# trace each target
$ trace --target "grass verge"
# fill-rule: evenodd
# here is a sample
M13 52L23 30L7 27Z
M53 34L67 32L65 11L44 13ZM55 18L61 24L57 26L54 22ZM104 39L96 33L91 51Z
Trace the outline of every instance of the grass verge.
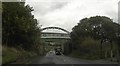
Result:
M88 54L84 54L80 53L78 50L74 51L67 56L78 58L81 59L92 60L96 60L101 59L99 57L94 55L95 56Z
M30 51L26 51L22 49L18 49L10 47L2 46L2 64L11 63L19 63L17 64L29 63L29 59L28 58L35 56L37 56L37 53L31 51L30 53Z

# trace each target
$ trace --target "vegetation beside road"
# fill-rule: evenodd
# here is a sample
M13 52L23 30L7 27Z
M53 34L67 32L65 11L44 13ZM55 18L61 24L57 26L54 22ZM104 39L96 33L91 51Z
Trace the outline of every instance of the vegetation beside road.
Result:
M2 57L3 57L2 59L4 64L13 62L14 61L18 61L15 63L27 62L23 60L27 60L26 58L38 55L42 55L43 51L43 44L42 46L40 38L41 34L41 31L39 25L38 27L38 23L37 19L34 18L34 14L33 16L31 12L34 10L34 9L28 5L25 5L25 2L3 2L2 5L2 48L3 46L2 51Z
M2 49L3 47L2 52L3 52L2 55L2 60L3 58L2 62L3 64L8 63L16 63L20 64L25 63L29 63L29 58L39 55L33 51L26 51L22 49L18 48L20 49L17 48L17 49L13 47L7 47L3 46Z
M69 47L69 49L70 51L72 47L72 51L71 55L77 57L88 59L99 59L118 58L118 56L120 52L119 48L120 46L120 25L118 23L111 21L113 20L108 17L104 16L92 16L94 17L86 18L85 18L81 20L80 21L76 26L74 26L70 35L71 35L71 41L67 43L72 46Z
M3 58L2 63L4 64L8 63L19 64L27 64L31 63L31 59L34 57L41 56L43 56L51 50L51 47L46 48L46 50L41 49L43 50L40 52L39 51L39 55L37 52L33 51L27 51L21 48L22 47L16 47L18 48L12 47L2 46L2 60Z
M75 51L74 50L71 54L71 56L80 58L85 59L95 60L96 59L100 59L100 52L99 54L100 49L99 48L100 44L100 40L96 40L92 38L88 37L84 39L81 44L81 49L79 49Z

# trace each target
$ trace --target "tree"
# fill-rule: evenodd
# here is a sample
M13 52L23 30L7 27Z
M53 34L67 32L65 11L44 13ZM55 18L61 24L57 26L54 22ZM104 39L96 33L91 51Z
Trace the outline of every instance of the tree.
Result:
M40 43L40 38L41 32L39 27L38 26L37 18L36 20L33 15L31 13L33 10L33 8L28 5L25 6L25 2L3 2L2 4L3 8L2 17L3 18L2 21L2 34L3 38L2 38L3 40L2 41L3 43L1 44L14 47L18 47L19 46L26 50L32 50L36 48L36 45L37 47Z
M80 48L84 40L89 37L93 38L92 42L93 41L96 40L100 40L101 42L107 39L109 40L111 47L111 52L112 50L112 42L115 41L115 43L117 38L116 33L117 33L120 31L116 28L118 28L118 24L112 21L113 20L108 17L102 16L93 16L95 17L85 18L81 20L80 21L75 27L73 27L71 34L71 39L73 43L73 44L76 48ZM102 42L100 46L101 46L101 52L102 50ZM84 42L84 45L86 42L88 41ZM91 50L93 49L92 47Z

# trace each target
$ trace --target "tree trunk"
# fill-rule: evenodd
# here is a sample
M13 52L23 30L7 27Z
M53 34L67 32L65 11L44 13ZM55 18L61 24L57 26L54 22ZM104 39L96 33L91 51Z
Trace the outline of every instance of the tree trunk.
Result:
M113 53L112 49L110 53L111 60L112 62L113 57Z

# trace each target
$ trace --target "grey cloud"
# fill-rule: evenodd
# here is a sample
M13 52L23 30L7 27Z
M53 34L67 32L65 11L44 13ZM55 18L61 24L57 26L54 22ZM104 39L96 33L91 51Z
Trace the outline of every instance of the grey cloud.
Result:
M64 28L70 31L71 31L72 27L74 27L79 21L80 20L85 17L95 16L98 15L111 17L111 19L114 19L112 20L117 21L117 12L116 5L117 5L115 1L118 1L116 0L110 0L112 1L106 0L100 0L102 1L95 0L89 1L91 0L71 0L71 3L70 0L63 0L65 1L61 0L63 1L59 0L47 0L47 3L46 1L45 3L46 0L41 0L41 2L31 2L27 4L30 4L30 6L33 6L34 10L34 12L32 12L35 16L40 24L44 26L42 27L49 26L58 26L62 28Z
M54 2L50 1L52 2L29 2L30 5L33 6L34 10L35 9L33 13L36 14L44 15L57 9L61 9L62 8L66 5L67 5L68 2L56 2L52 1Z
M53 9L59 9L65 6L68 2L52 2L53 6L52 4L51 9L55 10Z

